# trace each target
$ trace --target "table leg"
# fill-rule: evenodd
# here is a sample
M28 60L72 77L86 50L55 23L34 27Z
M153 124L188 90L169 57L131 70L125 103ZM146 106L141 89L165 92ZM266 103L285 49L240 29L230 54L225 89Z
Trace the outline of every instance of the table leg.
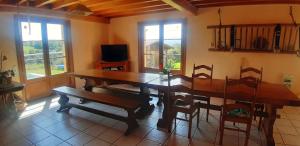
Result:
M90 93L95 85L94 81L89 79L85 79L85 84L83 88L87 91L90 91ZM84 104L86 101L87 100L81 99L80 100L80 104Z
M14 94L12 93L8 93L4 94L1 94L0 97L1 98L0 105L0 117L12 117L16 118L17 117L17 113L15 105L15 101Z
M142 86L140 88L141 93L143 97L143 104L141 108L139 108L141 109L137 111L136 116L136 117L140 119L145 117L145 116L150 114L154 109L155 107L154 105L149 103L150 99L150 92L149 88Z
M166 93L164 93L163 102L164 106L162 118L158 120L157 127L160 128L168 129L169 127L170 126L171 126L169 113L171 113L171 108L170 108L171 106L170 101ZM163 91L162 89L161 91Z
M268 114L268 116L264 118L263 123L264 132L265 132L267 146L275 146L275 144L273 136L273 127L276 119L277 113L276 109L282 108L282 106L277 106L268 104L267 106L266 104L266 110Z
M5 113L5 96L6 95L2 94L0 96L0 120L4 117Z
M8 100L7 98L8 104L9 114L12 116L16 117L17 115L17 113L15 105L15 98L13 93L9 93L8 96Z

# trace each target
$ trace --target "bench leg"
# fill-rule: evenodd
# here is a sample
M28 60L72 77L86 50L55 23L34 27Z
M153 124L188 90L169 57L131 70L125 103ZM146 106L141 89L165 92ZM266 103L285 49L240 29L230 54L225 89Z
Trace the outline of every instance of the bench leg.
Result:
M68 110L72 107L67 106L67 105L69 101L69 97L68 99L67 95L60 95L60 98L58 102L60 104L60 108L56 111L59 112L70 111Z
M130 134L135 128L139 127L139 126L136 120L134 110L127 110L128 116L128 118L127 123L128 127L125 133L126 136Z

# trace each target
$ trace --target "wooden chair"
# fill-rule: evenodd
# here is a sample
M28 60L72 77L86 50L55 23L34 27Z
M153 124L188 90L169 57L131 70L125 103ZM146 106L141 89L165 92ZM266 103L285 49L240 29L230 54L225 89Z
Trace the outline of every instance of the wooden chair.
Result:
M220 139L219 144L222 145L224 129L232 130L236 131L245 132L246 134L245 146L249 145L248 144L252 122L256 100L256 94L258 85L258 81L236 80L231 80L226 77L226 82L224 92L224 100L221 112L220 119ZM246 130L237 128L225 127L225 121L234 122L239 123L246 124ZM242 101L246 101L250 103L251 104L245 104L237 102L235 103L229 103L227 102L233 100Z
M252 67L248 67L244 68L241 65L240 70L240 79L251 81L256 81L257 79L260 84L262 82L262 78L263 68L260 68L260 70ZM255 107L255 112L263 112L264 110L264 106L265 108L264 104L256 104ZM261 129L262 121L262 116L260 116L259 119L258 129ZM254 119L256 120L256 115L254 115Z
M176 128L176 121L177 119L185 121L187 121L189 124L188 138L191 138L191 134L192 122L194 117L197 116L197 127L199 127L200 110L200 106L198 101L194 100L193 91L191 86L193 85L192 83L193 79L189 77L182 75L170 75L170 73L168 73L168 95L172 102L172 110L171 114L172 120L175 119L175 130ZM177 117L177 116L178 111L179 112L189 115L189 119L185 119ZM180 84L176 83L176 80L180 79ZM173 84L173 80L176 84L174 85L171 84L171 80ZM169 126L169 133L171 130L171 126L173 125Z
M195 78L199 78L210 79L211 81L213 74L213 65L210 66L202 65L197 66L194 64L192 77ZM205 101L207 104L207 109L206 120L208 123L209 114L210 98L210 97L199 95L194 95L198 100ZM210 73L209 74L202 72L200 72L204 70L206 70Z
M243 68L241 65L240 70L240 79L246 79L244 80L254 81L258 79L259 84L260 83L262 82L262 78L263 68L259 69L261 70L251 67L249 67ZM250 75L248 74L253 73Z

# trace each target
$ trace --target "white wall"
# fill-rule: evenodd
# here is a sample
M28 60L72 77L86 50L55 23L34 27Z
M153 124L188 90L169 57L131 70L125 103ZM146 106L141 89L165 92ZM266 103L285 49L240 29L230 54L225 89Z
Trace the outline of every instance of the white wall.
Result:
M204 9L200 9L198 16L187 15L177 12L171 12L155 14L132 16L112 19L108 29L110 29L109 36L110 43L125 43L129 44L130 56L132 71L138 72L138 22L144 21L180 18L187 18L187 39L186 74L189 75L192 73L192 66L194 63L199 64L214 64L214 78L219 78L224 79L227 74L230 77L237 78L239 75L239 71L241 64L245 64L249 66L260 67L264 67L263 76L263 80L274 83L282 83L283 76L287 74L294 76L294 82L291 89L297 94L300 94L300 58L295 55L286 54L252 53L244 53L214 52L208 51L213 38L212 31L207 29L208 25L219 25L218 14L218 8L208 8ZM222 7L222 20L223 24L254 24L277 23L291 23L291 20L289 16L289 5L255 5L253 6L242 6ZM300 6L294 6L295 17L298 22L300 22Z
M75 71L89 69L94 68L95 61L99 60L99 54L100 44L107 42L108 38L108 24L101 23L91 22L80 20L71 20L71 32L73 53L73 57L74 67ZM14 67L18 69L16 49L14 31L15 31L14 26L14 13L8 13L0 12L0 49L8 58L8 62L6 62L5 67L6 69ZM20 80L18 71L17 76L13 79L16 81ZM82 86L82 83L77 81L76 83L78 86Z

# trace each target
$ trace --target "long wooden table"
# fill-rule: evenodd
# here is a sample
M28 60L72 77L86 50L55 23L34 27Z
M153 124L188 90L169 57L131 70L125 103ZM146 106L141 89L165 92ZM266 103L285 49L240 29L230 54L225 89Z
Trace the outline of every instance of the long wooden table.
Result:
M263 122L263 126L266 137L266 142L268 146L274 146L275 144L273 137L273 128L277 115L277 109L283 108L283 106L300 106L300 101L294 93L284 86L279 84L275 84L263 82L258 86L257 97L257 102L262 103L266 105L266 110L267 114ZM223 98L224 94L224 90L225 80L217 79L211 79L213 80L205 79L195 79L194 82L195 82L194 87L195 91L203 95L211 97L216 97ZM164 101L164 109L162 118L158 121L158 127L165 128L170 126L170 117L168 116L171 109L170 108L171 106L169 105L170 101L168 98L164 98L163 103ZM148 82L148 88L154 88L159 89L162 91L167 91L168 84L167 80L163 80L159 78ZM187 86L192 86L178 79L171 82L172 85L183 84ZM244 92L241 87L240 91Z
M110 81L135 85L140 87L143 94L148 97L147 87L148 88L160 89L162 91L167 91L167 80L162 79L160 75L156 74L146 73L120 72L94 70L86 70L88 71L77 72L72 75L86 80L86 89L88 90L96 84L101 81ZM282 108L285 106L300 106L300 101L297 96L284 86L283 85L267 83L263 82L259 87L257 95L257 102L266 104L266 110L268 114L264 119L263 123L264 131L266 135L267 145L269 146L273 146L275 145L273 137L273 126L277 115L276 110ZM197 79L195 82L195 91L196 91L203 95L215 97L223 98L224 80L216 79L211 80L207 80ZM167 128L170 124L170 119L168 115L170 111L169 98L163 98L164 109L162 118L158 122L158 127L163 128ZM179 80L174 80L171 84L187 84ZM94 80L94 83L90 82Z

